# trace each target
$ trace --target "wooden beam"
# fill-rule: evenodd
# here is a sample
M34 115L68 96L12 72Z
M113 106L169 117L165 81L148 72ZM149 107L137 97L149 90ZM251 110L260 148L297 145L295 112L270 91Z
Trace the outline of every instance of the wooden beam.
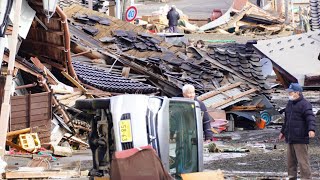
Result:
M60 63L54 62L53 61L48 58L50 57L46 57L42 55L41 54L42 59L41 57L41 61L45 61L44 62L49 64L54 67L55 67L60 70L62 71L66 71L67 70L66 67L67 67L66 63L62 63L64 64Z
M70 81L77 87L86 94L88 92L87 89L86 89L78 82L72 77L68 74L67 73L62 71L61 73ZM86 95L90 98L95 98L91 95Z
M71 57L75 57L87 54L87 53L91 53L91 50L89 50L75 54L71 55Z
M243 11L239 13L233 17L228 21L228 23L222 25L218 28L222 29L226 30L226 31L231 28L235 26L235 24L239 21L248 13L252 12L253 10L252 6L250 5L247 6L243 8L245 9L241 10Z
M5 173L5 178L8 179L21 179L38 178L44 178L65 177L70 177L68 178L75 177L79 177L80 175L80 171L71 170L67 171L67 170L65 171L48 171L32 172L14 171Z
M70 139L73 141L74 141L78 143L86 146L89 147L89 144L78 138L69 133L65 133L64 136L65 138Z
M211 91L207 93L203 94L202 95L198 97L198 100L202 101L210 98L225 91L232 89L241 85L242 83L240 82L239 82L225 86L222 87L216 90Z
M11 41L10 48L9 46L10 51L6 81L4 88L4 95L1 108L0 119L0 157L3 159L4 154L5 150L6 140L6 136L8 129L9 116L11 111L11 105L10 100L12 92L12 88L13 74L15 62L15 58L17 50L18 37L19 29L20 18L21 12L22 0L16 0L15 3L13 27L13 31Z
M31 44L35 44L43 46L49 46L49 47L61 50L65 51L64 50L66 49L64 48L66 47L62 46L51 44L48 42L42 42L34 40L26 39L25 38L24 42L30 45Z
M104 97L108 96L109 97L113 95L119 95L122 93L112 93L104 91L101 90L86 84L82 83L82 85L88 89L88 90L87 94L91 94L99 97Z
M128 78L130 73L130 67L123 67L121 75L126 78Z
M14 66L19 69L24 71L37 77L41 76L43 76L27 68L23 65L16 61L15 60ZM9 58L6 54L5 56L4 54L3 59L5 62L9 62Z
M31 132L31 128L27 128L19 130L9 132L7 133L7 137L16 136L16 135L30 133Z
M66 68L66 63L64 63L64 66L62 63L58 63L54 62L51 60L50 61L50 57L44 56L48 54L43 53L42 55L40 52L40 55L35 54L31 52L23 51L25 50L20 49L20 51L29 55L30 56L36 57L36 56L40 57L39 56L41 57L41 61L42 61L49 64L50 65L57 68L58 69L62 71L66 71L67 69L63 67L65 66Z
M213 108L216 108L223 105L233 101L247 95L252 93L256 91L256 89L250 89L250 90L243 92L227 99L223 101L216 103L213 104L209 107Z
M279 71L275 68L273 68L274 71L278 79L282 85L286 88L287 88L289 83L287 83Z
M13 142L6 140L6 145L7 145L16 149L23 152L28 153L33 153L23 148L18 145L13 143Z
M60 101L61 100L69 99L70 98L78 95L81 96L82 94L82 92L80 91L79 91L69 94L58 96L56 99Z
M263 109L263 105L262 107L260 106L233 106L231 110L232 111L252 111L261 110Z
M59 82L53 75L41 62L37 57L32 57L30 58L32 62L33 62L35 66L44 71L48 76L48 81L51 83L49 84L57 85Z
M214 170L216 171L199 172L183 174L181 174L183 180L195 180L199 179L204 180L209 179L222 180L224 179L224 175L223 171L219 170Z
M52 96L52 101L55 106L56 107L58 112L62 114L64 121L64 122L68 123L66 122L70 122L70 118L69 117L65 111L60 105L54 96ZM44 87L45 88L47 92L51 92L51 90L47 84L45 82Z
M31 30L36 31L42 33L49 33L58 35L62 35L60 36L64 35L64 32L63 31L51 30L52 29L45 30L38 28L31 28Z

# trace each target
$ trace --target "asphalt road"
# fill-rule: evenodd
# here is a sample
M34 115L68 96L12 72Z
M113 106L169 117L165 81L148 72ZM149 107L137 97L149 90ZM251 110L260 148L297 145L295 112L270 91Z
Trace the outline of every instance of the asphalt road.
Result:
M174 5L179 9L183 11L184 13L185 14L189 16L189 18L209 18L211 13L213 9L221 9L223 13L224 12L229 9L229 8L232 4L233 0L169 0L169 3L158 3L149 1L143 2L138 2L137 1L136 6L138 9L138 16L146 15L150 15L152 12L157 11L160 7L165 5L166 4L170 5L168 6Z

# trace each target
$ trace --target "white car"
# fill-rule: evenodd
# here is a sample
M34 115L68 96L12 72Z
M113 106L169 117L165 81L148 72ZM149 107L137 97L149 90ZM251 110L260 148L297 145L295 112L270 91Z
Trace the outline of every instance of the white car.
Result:
M199 172L203 170L203 132L201 114L199 104L195 101L184 98L172 98L141 95L120 95L105 99L79 100L76 104L76 108L81 109L96 109L101 111L101 121L96 124L112 123L114 134L115 150L119 151L143 146L150 145L155 149L164 166L173 176L178 177L183 173ZM105 132L100 134L109 134Z

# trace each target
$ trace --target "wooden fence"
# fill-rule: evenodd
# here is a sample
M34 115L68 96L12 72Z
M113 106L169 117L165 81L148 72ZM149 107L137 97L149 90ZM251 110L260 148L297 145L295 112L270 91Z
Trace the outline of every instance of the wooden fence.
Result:
M51 100L51 93L47 92L31 94L20 96L12 96L11 103L11 110L10 131L12 131L30 127L35 128L33 127L38 127L38 135L41 141L41 143L50 142L51 128L52 111Z

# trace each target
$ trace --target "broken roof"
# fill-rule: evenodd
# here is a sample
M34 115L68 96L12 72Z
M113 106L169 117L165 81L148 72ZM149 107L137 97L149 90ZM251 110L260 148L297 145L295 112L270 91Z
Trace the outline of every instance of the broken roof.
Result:
M255 89L251 89L247 91L243 91L239 86L241 85L241 81L237 83L233 84L228 84L213 91L203 94L197 98L200 100L208 107L216 109L223 109L239 102L244 101L249 101L252 99L248 97L245 96L252 93L256 91Z
M74 5L65 9L66 14L70 17L70 31L72 35L72 41L78 45L84 46L90 49L98 49L98 52L110 57L126 66L130 67L135 71L149 76L148 80L157 87L163 90L166 95L173 96L177 95L184 84L193 84L199 94L201 94L220 87L228 83L232 83L240 81L245 82L240 88L245 91L252 88L268 93L269 88L265 84L265 79L261 75L261 70L258 72L260 65L260 57L244 54L246 63L240 63L240 58L239 49L232 49L232 47L226 46L230 49L222 49L227 53L218 55L226 57L229 56L226 65L219 61L220 59L214 56L210 56L204 51L190 47L186 49L166 43L163 39L158 36L146 33L144 29L98 12L91 11L78 5ZM107 20L111 23L105 24L99 23L101 19ZM223 53L218 51L216 54Z
M36 13L36 18L34 18L31 27L25 40L23 40L21 46L19 50L23 53L32 56L37 56L41 61L46 63L60 71L64 71L69 72L74 77L74 71L70 65L71 64L70 49L70 40L69 33L68 24L66 24L67 18L59 7L56 8L56 11L50 19L50 21L48 21L46 16L44 15L41 0L34 0L32 1L28 1L29 5Z
M73 61L73 65L77 74L78 78L83 82L98 89L109 92L126 93L130 93L134 94L136 93L147 94L155 93L158 91L157 88L151 86L140 82L129 79L113 73L107 72L106 70L82 63L79 61Z
M200 27L200 30L205 31L219 27L221 29L228 30L236 26L237 22L242 21L250 23L254 22L261 25L269 25L280 24L284 22L284 20L278 17L272 15L266 11L251 3L246 0L235 0L232 7L229 8L226 13L225 13L220 17L213 21L207 24Z
M209 56L217 60L221 64L230 68L236 72L238 72L237 76L242 77L239 81L249 82L253 85L259 87L265 94L269 94L271 89L268 84L265 77L262 72L262 68L263 64L261 62L261 58L253 48L250 44L241 44L233 43L235 44L216 45L208 46L212 50L208 52Z
M267 40L263 40L259 41L254 45L259 51L272 60L274 68L282 72L288 76L294 76L296 82L300 82L304 86L305 76L316 76L320 75L319 69L320 69L319 55L320 51L320 30L316 31L311 31L307 33L295 35L291 36Z

